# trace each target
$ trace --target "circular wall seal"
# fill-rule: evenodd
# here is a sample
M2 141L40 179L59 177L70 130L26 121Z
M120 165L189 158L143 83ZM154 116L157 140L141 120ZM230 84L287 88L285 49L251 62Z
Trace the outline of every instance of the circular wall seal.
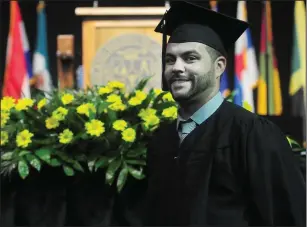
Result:
M91 84L96 85L105 85L108 81L115 80L125 83L127 89L129 90L133 89L142 78L152 76L147 85L147 88L155 87L156 88L161 88L161 58L162 48L160 44L146 35L133 33L131 34L126 34L115 37L100 48L98 50L92 62L90 80L91 78Z

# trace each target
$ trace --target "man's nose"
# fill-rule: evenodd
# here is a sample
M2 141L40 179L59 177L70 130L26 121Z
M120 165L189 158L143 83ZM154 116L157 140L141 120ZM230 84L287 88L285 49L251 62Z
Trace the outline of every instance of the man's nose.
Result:
M183 72L185 71L184 62L182 60L178 58L178 60L177 58L175 63L174 63L172 71L175 72Z

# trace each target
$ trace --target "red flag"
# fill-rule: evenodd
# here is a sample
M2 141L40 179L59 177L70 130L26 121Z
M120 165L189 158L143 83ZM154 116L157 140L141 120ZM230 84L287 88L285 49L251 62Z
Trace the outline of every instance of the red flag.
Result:
M19 6L17 1L10 1L10 25L8 38L7 49L6 64L4 81L3 90L3 96L10 96L16 99L24 97L30 97L30 91L29 78L31 74L28 70L29 63L27 61L29 54L29 46L25 31L24 25L22 19Z

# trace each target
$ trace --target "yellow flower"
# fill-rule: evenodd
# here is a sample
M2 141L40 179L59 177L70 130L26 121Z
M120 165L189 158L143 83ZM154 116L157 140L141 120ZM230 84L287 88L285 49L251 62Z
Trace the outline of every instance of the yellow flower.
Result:
M162 89L158 89L157 88L153 89L155 96L157 96L161 94L163 92Z
M136 133L134 129L132 128L129 128L125 129L122 133L122 139L127 142L134 142L136 137Z
M25 148L32 142L31 138L33 137L33 133L31 133L27 130L23 130L22 132L18 133L16 138L17 146L20 147Z
M124 104L120 101L116 102L115 102L110 105L109 106L110 109L116 111L122 111L126 109L126 105Z
M89 122L85 123L85 126L87 133L91 135L91 136L95 136L97 137L101 135L101 134L105 132L104 123L98 120L96 120L94 119Z
M158 110L156 110L152 108L149 108L145 109L141 109L138 115L139 117L143 119L147 116L151 115L155 115L157 111Z
M108 87L101 87L100 89L99 87L98 93L99 95L108 94L112 92L112 89Z
M175 102L170 92L167 92L164 96L163 94L162 100L166 102Z
M107 98L106 102L112 103L117 102L122 102L121 97L120 96L115 94L110 94L112 95L107 96Z
M1 135L0 139L1 137L0 141L0 144L1 146L6 144L8 141L8 133L6 131L1 131L1 133L0 131Z
M136 90L135 93L135 97L141 100L142 101L146 99L147 95L145 92L138 90Z
M247 101L243 101L243 108L244 108L249 111L252 112L252 107Z
M125 129L127 126L128 125L126 121L122 120L116 120L113 124L113 128L118 131L122 131L125 130Z
M142 91L138 90L135 91L135 96L134 96L131 98L130 99L128 102L131 106L135 106L139 105L146 99L147 95L147 94Z
M4 96L2 100L1 101L1 110L8 111L12 109L15 105L15 99L11 97L7 96L5 98Z
M152 128L150 129L154 129L157 128L153 126L158 126L160 122L160 119L155 115L147 115L149 116L145 116L144 120L144 124L147 129Z
M177 108L173 106L174 107L170 107L163 110L162 115L163 116L170 119L176 119L177 117Z
M0 120L1 129L6 124L10 117L9 112L5 111L1 111L1 122Z
M29 98L21 98L23 99L19 99L17 104L16 104L15 108L17 111L26 110L29 108L27 107L32 107L34 103L34 100L33 100Z
M64 94L61 98L62 103L65 105L72 103L73 99L74 101L74 96L71 94Z
M39 110L46 105L47 101L46 97L45 99L44 97L43 99L39 101L37 106L38 110Z
M142 102L143 101L135 97L133 97L129 99L128 103L132 106L136 106L141 104Z
M88 118L89 116L90 111L94 113L96 113L96 109L94 105L95 104L90 103L86 103L81 105L77 108L77 113L86 115Z
M109 83L108 81L107 87L111 88L112 89L123 89L125 88L125 84L121 82L117 81L110 81Z
M55 111L52 112L52 117L59 121L60 121L64 120L66 115L68 114L68 110L67 109L62 107L58 107Z
M47 118L45 122L46 126L47 129L51 129L56 128L59 126L59 122L56 118L52 117L48 117L50 118Z
M59 135L59 142L63 144L66 144L70 143L73 138L73 132L68 129L66 129L61 133Z
M82 114L86 114L88 112L88 108L87 104L83 104L77 107L77 113Z

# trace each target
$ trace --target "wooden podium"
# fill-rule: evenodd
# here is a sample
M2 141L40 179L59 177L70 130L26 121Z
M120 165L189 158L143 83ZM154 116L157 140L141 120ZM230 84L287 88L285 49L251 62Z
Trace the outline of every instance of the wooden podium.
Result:
M162 44L162 35L153 31L166 11L166 7L98 7L94 8L90 7L75 8L75 15L83 17L82 28L82 62L84 69L84 88L90 87L94 85L103 85L112 80L117 80L125 83L128 89L133 88L140 79L147 76L153 76L149 83L149 87L161 88L161 80L162 66L161 62Z

